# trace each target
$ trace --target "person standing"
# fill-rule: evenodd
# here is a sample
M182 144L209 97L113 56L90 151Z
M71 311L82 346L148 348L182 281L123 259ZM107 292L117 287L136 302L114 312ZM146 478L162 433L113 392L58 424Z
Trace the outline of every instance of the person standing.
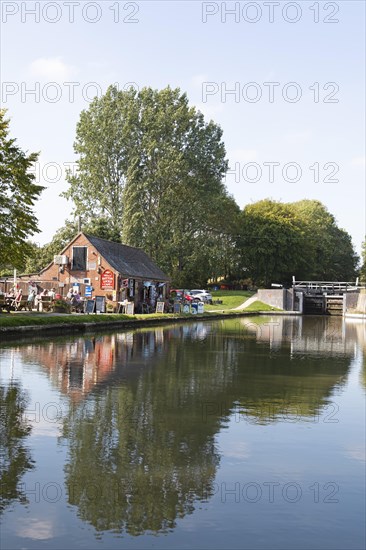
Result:
M35 302L35 297L36 293L32 288L29 292L27 302L27 309L30 311L32 311L34 302Z

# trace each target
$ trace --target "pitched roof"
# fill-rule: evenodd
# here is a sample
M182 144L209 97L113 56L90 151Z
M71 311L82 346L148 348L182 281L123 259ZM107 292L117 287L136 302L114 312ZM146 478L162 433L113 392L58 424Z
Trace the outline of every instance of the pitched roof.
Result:
M85 234L85 236L90 242L113 268L117 270L123 276L132 278L139 277L147 280L152 279L160 281L168 281L169 277L151 260L145 252L141 249L110 241L93 236Z

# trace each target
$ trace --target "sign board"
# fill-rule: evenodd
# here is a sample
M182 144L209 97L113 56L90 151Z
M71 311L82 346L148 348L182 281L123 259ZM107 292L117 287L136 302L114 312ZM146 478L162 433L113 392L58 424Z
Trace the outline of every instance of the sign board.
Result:
M114 273L110 270L106 269L102 274L101 277L100 288L103 290L114 290L115 286L115 277Z
M94 313L95 309L95 300L86 300L84 304L84 311L87 315L88 314Z
M181 304L177 302L175 303L174 304L174 313L180 313L181 311Z
M190 306L187 304L186 303L183 307L183 313L190 313Z
M97 313L105 313L106 309L106 300L105 296L96 296L95 299L95 309Z
M198 305L197 311L200 315L200 313L204 313L204 304L203 302L199 302Z
M128 302L128 304L126 306L126 314L129 315L134 315L134 302Z
M85 286L85 297L91 297L92 295L92 286Z
M165 306L164 302L157 302L156 307L156 313L164 313L164 304Z

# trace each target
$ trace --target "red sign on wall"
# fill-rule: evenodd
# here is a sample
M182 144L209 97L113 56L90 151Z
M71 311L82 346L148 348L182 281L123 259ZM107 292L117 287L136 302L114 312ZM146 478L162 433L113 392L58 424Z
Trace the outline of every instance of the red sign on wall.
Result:
M110 270L106 270L102 273L101 277L101 281L100 286L102 290L114 290L115 286L115 277L114 273Z

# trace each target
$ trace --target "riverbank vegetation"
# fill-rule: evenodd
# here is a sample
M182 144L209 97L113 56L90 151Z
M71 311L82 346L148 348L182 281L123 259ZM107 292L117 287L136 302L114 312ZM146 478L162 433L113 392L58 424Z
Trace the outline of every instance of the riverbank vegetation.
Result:
M207 122L201 112L190 104L185 93L169 87L162 90L147 88L137 91L133 89L122 91L111 85L103 96L95 98L81 114L77 125L74 151L77 156L76 169L67 176L69 187L63 195L74 204L74 220L65 220L65 225L57 231L50 243L42 247L30 242L27 252L23 251L13 264L21 267L25 273L34 273L47 265L78 232L78 218L82 217L82 228L85 233L143 249L171 279L172 288L206 288L208 281L235 281L238 288L268 286L272 283L290 284L293 275L299 280L354 280L357 274L358 260L350 236L321 202L307 199L289 203L266 199L245 206L237 204L226 188L225 177L229 167L221 128L211 120ZM27 182L32 184L31 205L41 191L28 177ZM37 157L31 156L21 161L28 167ZM5 274L7 262L1 260L0 273ZM5 245L2 250L11 250Z
M148 323L152 320L155 324L157 320L164 320L184 319L197 320L201 318L208 318L222 315L243 314L242 310L231 310L222 306L215 311L208 311L202 314L138 314L134 315L114 314L94 314L90 315L82 314L55 314L30 312L20 313L0 314L0 328L17 327L58 325L71 326L82 325L87 323L94 324L105 324L124 323L129 325L140 321ZM251 313L255 312L279 310L258 301L251 305L248 309ZM211 309L211 306L207 306L207 310Z

